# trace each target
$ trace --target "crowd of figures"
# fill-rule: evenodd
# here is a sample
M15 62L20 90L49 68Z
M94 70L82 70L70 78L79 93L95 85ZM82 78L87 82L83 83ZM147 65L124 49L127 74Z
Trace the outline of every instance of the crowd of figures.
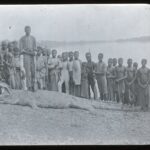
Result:
M91 92L93 92L94 98L96 100L113 101L120 102L127 105L136 106L141 106L141 109L144 111L148 110L149 102L149 98L150 70L146 66L147 62L146 58L141 60L142 67L138 68L138 64L130 58L127 61L127 66L124 66L123 58L109 58L107 64L103 60L103 54L101 53L98 54L98 63L92 61L91 53L87 52L85 55L87 62L82 62L79 57L79 51L71 52L64 52L60 55L57 55L57 50L53 49L51 52L41 47L36 47L36 39L30 35L31 27L27 26L25 28L25 36L22 37L19 42L19 47L17 41L10 42L6 41L2 41L1 45L0 60L0 77L1 81L5 82L13 89L18 89L34 91L38 89L54 91L62 92L79 97L90 99L91 97ZM100 94L100 98L98 98L98 89ZM97 90L96 82L98 86Z

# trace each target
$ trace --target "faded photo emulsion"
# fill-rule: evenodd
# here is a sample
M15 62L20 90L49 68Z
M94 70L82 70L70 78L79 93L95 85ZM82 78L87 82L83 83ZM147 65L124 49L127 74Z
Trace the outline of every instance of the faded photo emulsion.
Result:
M150 5L146 4L82 4L64 5L0 5L0 16L1 20L0 29L0 124L0 145L101 145L129 145L134 144L138 145L145 144L150 144L150 43Z

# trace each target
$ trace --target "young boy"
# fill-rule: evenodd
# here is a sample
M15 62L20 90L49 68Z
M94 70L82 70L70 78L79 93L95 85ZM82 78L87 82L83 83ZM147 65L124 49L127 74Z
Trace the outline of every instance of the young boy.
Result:
M98 85L100 95L100 99L103 100L107 100L107 84L106 75L107 69L106 65L103 61L103 54L101 53L99 53L98 58L99 61L96 65L96 77Z
M115 70L115 74L117 87L117 102L121 102L124 103L124 97L125 89L125 85L124 80L125 80L127 76L126 73L126 69L123 65L123 58L119 58L118 61L118 65Z
M107 80L108 94L108 100L112 100L111 101L114 99L114 95L112 94L114 94L113 90L114 80L114 76L115 78L114 74L113 59L111 58L108 59L107 75Z
M135 71L133 67L132 66L132 59L128 59L127 62L128 66L126 67L127 77L125 80L125 98L124 103L127 104L133 105L135 102L134 87L134 83L136 75L135 77Z
M80 97L81 95L81 60L79 60L79 52L77 51L75 51L74 54L73 69L73 74L74 88L75 96Z
M146 111L148 110L149 102L149 84L150 78L149 80L150 76L150 72L149 68L146 67L147 61L146 59L142 59L141 63L142 65L142 66L138 71L137 76L139 88L139 96L140 100L141 110Z

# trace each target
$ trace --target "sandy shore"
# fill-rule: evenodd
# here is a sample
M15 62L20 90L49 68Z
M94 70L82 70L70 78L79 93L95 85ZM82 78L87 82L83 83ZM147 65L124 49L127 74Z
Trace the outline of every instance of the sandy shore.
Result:
M58 109L42 108L35 110L25 106L21 106L9 105L0 104L0 144L13 144L17 145L32 144L150 144L150 112L128 112L124 111L110 110L96 109L96 115L92 115L87 111L76 109Z

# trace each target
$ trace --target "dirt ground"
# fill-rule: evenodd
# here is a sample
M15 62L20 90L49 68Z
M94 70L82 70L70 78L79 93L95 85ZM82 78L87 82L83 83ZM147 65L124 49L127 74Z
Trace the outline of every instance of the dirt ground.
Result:
M58 144L150 144L150 112L131 112L115 110L96 109L96 115L91 114L87 111L82 110L78 109L64 109L40 108L37 110L32 109L29 107L24 106L10 105L0 104L0 144L7 145L24 145L28 144L33 145Z

